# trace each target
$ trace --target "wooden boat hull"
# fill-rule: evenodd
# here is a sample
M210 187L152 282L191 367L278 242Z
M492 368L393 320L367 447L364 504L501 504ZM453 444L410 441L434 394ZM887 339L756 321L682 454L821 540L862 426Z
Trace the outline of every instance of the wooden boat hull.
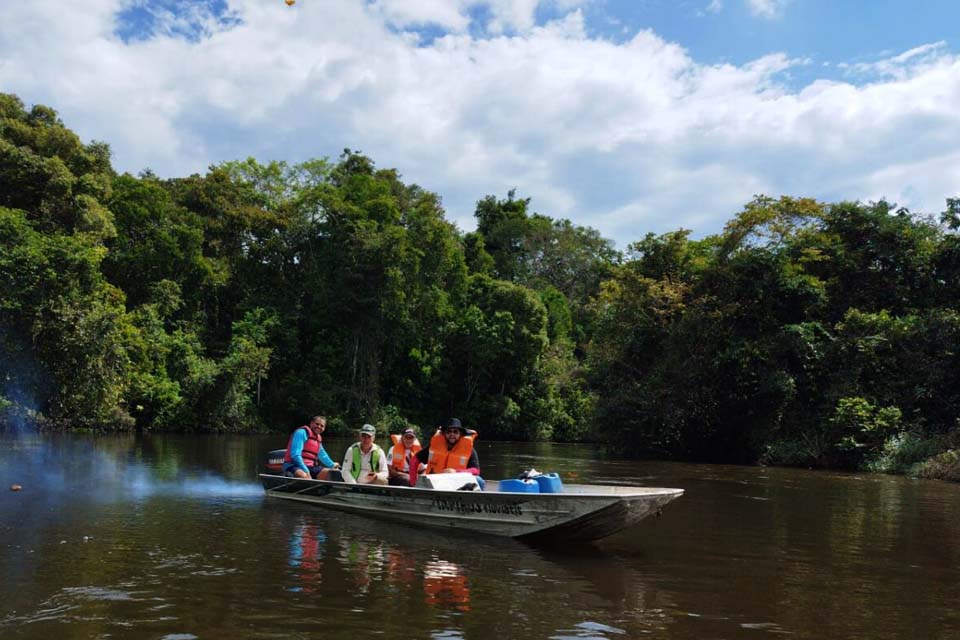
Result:
M262 473L260 479L268 497L293 500L413 525L466 530L473 532L529 540L596 540L637 523L683 493L682 489L589 485L564 485L564 493L517 493L499 492L497 483L489 480L485 491L445 491L432 489L350 484L339 482L297 479Z

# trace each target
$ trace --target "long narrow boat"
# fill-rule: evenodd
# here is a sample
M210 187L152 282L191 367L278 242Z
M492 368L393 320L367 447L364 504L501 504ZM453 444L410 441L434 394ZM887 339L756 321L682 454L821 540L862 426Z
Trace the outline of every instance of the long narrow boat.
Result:
M684 494L682 489L594 485L563 485L562 493L520 493L500 491L497 481L487 481L485 491L455 491L435 489L351 484L334 481L296 479L272 474L260 474L260 479L268 497L305 502L338 510L371 516L408 524L467 530L472 532L530 540L593 540L603 538L638 522L648 515L659 512L662 506Z

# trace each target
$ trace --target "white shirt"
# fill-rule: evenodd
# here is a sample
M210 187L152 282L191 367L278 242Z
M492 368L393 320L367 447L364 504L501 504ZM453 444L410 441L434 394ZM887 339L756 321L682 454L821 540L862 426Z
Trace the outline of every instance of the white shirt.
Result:
M388 472L387 465L387 456L379 446L374 443L366 454L360 449L360 470L359 479L354 479L353 466L353 448L360 448L360 443L354 443L347 449L341 469L344 481L348 483L358 483L365 484L369 483L386 484ZM378 469L372 469L372 454L375 449L380 451ZM376 473L376 478L370 480L366 475L372 471Z

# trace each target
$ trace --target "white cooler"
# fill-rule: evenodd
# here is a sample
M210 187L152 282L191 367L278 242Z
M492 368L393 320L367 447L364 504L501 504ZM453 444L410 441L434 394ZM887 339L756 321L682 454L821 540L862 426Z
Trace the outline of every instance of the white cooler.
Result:
M453 473L427 474L418 476L416 486L418 488L422 488L451 491L456 491L460 490L469 491L475 491L479 490L477 479L473 474L465 472Z

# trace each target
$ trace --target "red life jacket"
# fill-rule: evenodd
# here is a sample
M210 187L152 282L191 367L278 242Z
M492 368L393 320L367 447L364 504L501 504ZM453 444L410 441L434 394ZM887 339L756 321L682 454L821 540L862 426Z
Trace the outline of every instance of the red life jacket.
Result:
M284 458L284 463L294 462L291 456L291 446L293 437L299 429L306 429L308 438L303 446L302 453L302 458L306 467L312 467L317 465L318 457L322 439L309 427L305 425L294 430L289 439Z
M399 471L403 471L407 461L413 456L417 454L422 448L419 440L415 438L413 443L408 453L402 441L402 436L391 434L390 437L393 443L391 462L392 466Z
M442 431L438 430L431 439L426 473L431 474L439 472L447 468L452 468L458 471L466 470L473 448L473 442L477 436L476 432L462 435L455 446L448 450L447 441Z

